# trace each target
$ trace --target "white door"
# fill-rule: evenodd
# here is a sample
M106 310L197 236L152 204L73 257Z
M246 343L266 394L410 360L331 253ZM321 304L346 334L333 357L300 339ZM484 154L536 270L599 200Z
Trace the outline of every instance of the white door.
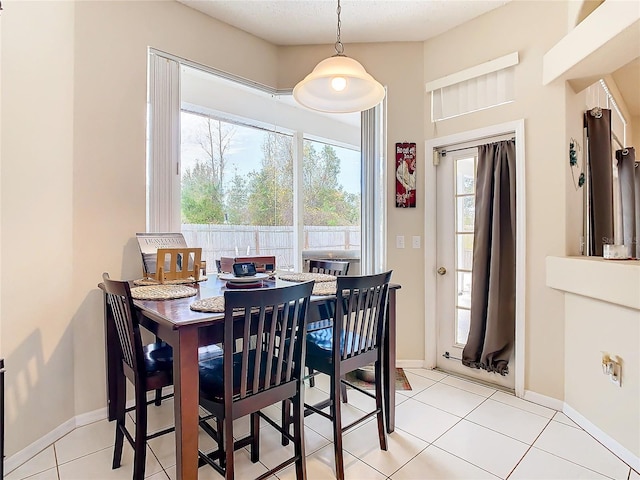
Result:
M475 192L478 155L475 147L451 151L456 148L452 146L445 156L441 156L437 172L437 272L436 320L438 333L436 366L442 370L513 389L515 385L515 367L513 355L509 362L509 374L505 376L465 366L461 363L462 353L469 331L474 226Z

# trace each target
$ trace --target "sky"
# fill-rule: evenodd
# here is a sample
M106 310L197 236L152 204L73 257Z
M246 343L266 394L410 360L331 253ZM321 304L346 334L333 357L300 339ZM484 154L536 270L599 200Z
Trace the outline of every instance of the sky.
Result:
M238 126L236 130L228 156L227 178L231 178L236 168L240 175L245 176L250 172L258 169L263 156L262 145L263 131L247 127ZM203 117L183 113L181 118L182 126L182 145L181 156L182 170L193 167L197 159L204 160L207 156L195 139L198 128L197 121ZM341 160L341 169L338 180L347 192L360 195L361 189L360 152L340 147L334 147L338 156Z

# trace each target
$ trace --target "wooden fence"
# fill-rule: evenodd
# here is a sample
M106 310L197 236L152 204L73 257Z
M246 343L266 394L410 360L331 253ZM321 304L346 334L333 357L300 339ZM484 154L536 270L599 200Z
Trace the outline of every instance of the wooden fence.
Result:
M292 226L275 227L263 226L229 225L207 225L183 224L181 229L188 246L202 247L202 258L207 261L208 269L213 271L216 260L223 256L228 257L252 255L275 255L278 269L290 269L294 266L293 249L294 232ZM352 258L359 263L361 243L360 226L341 226L337 227L321 226L309 226L304 228L304 238L303 259L306 252L312 251L323 252L330 252L330 256L337 258Z

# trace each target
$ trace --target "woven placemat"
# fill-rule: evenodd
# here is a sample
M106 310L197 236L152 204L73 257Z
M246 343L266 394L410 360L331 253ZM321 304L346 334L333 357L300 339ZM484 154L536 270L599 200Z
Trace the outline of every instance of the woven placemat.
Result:
M337 290L337 281L331 282L325 282L315 283L313 289L312 294L318 296L335 295Z
M177 285L190 284L207 281L209 277L205 276L201 276L197 281L192 277L187 278L183 279L167 280L164 283L164 285ZM143 279L133 280L134 285L142 286L146 286L163 285L155 279L151 278L141 278Z
M206 312L213 312L220 313L225 311L225 304L223 296L214 297L206 298L195 301L190 305L190 309L195 311Z
M190 287L178 285L156 285L152 286L140 286L131 288L132 298L140 300L163 300L183 298L194 296L197 294L197 290Z
M285 272L283 273L278 273L278 277L282 280L296 282L304 282L308 281L313 280L317 283L326 282L336 282L336 276L326 274L318 273L311 273L307 272L301 273L295 273ZM334 291L335 294L335 288Z

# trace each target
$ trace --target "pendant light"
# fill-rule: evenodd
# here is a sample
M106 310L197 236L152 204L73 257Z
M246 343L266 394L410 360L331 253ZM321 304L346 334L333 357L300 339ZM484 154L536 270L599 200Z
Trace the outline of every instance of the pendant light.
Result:
M335 44L335 55L318 63L314 70L295 86L293 90L293 97L300 104L308 108L319 111L333 113L346 113L357 112L369 109L381 102L385 95L384 87L371 76L359 62L344 55L344 47L341 41L341 22L340 17L341 11L340 0L338 0L337 13L338 20L337 27L337 40Z

